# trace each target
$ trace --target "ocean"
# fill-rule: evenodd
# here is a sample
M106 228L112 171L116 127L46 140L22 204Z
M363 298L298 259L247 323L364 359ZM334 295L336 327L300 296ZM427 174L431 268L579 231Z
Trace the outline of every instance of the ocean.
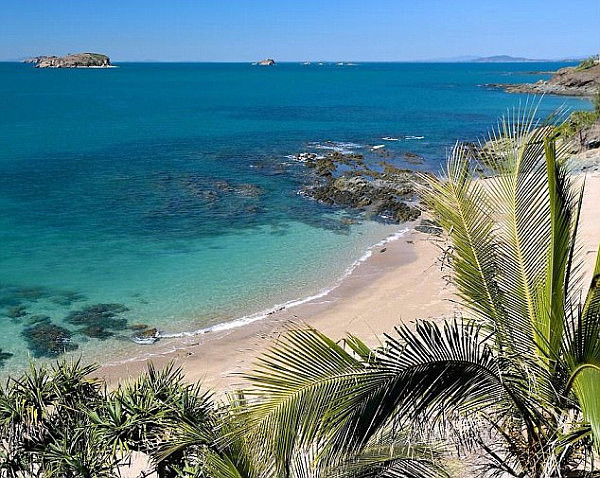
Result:
M534 82L566 64L451 64L369 63L353 65L287 63L265 68L246 64L124 63L113 69L36 69L24 64L0 63L0 342L2 374L22 370L31 358L52 359L62 352L101 362L151 350L156 345L132 344L133 328L158 328L163 338L237 325L263 317L271 309L324 293L352 270L374 244L398 234L404 226L358 216L350 211L326 206L297 194L309 181L305 165L293 160L293 155L305 151L325 152L335 150L368 154L372 146L385 144L389 161L400 167L438 171L454 141L479 139L506 109L526 102L529 98L482 86L489 83ZM590 109L588 100L546 96L539 107L542 116L563 105L576 109ZM423 156L423 165L408 164L405 152Z

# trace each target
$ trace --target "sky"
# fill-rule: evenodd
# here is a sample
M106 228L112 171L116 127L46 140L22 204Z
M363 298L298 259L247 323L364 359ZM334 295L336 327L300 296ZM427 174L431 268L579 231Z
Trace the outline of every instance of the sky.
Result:
M254 61L269 57L281 61L321 60L326 61L414 61L469 56L509 55L548 59L583 57L600 52L600 0L274 0L0 0L0 60L16 60L35 55L63 54L87 51L108 54L113 62L126 61Z

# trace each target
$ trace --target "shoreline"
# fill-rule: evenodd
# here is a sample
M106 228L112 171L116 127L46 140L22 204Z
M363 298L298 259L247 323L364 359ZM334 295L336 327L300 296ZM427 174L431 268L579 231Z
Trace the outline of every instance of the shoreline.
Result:
M373 245L371 254L325 294L314 297L295 306L275 310L264 318L242 326L193 336L179 337L158 342L158 347L144 356L139 356L115 363L103 363L94 375L105 380L109 387L115 387L119 382L134 378L145 369L148 361L152 361L157 367L162 367L172 361L183 369L186 379L192 382L201 382L218 395L242 386L244 373L249 371L257 356L266 350L290 326L307 325L316 328L336 341L350 334L357 335L370 346L380 345L383 334L393 332L394 326L420 319L441 320L455 316L459 311L455 298L455 291L447 279L448 270L442 267L441 259L446 243L443 238L419 232L411 228L406 233L378 248ZM593 219L600 214L600 172L588 174L575 174L574 180L578 185L585 175L586 187L582 209L580 236L583 260L585 264L583 285L590 281L600 237L600 222Z
M304 324L315 327L337 340L349 333L357 334L370 345L377 345L381 334L392 331L396 324L420 318L445 317L454 313L451 288L446 284L439 266L441 238L417 231L410 227L402 230L370 247L361 258L354 263L345 274L330 287L310 297L295 300L269 310L245 318L241 318L191 333L171 334L153 345L153 350L113 363L103 363L94 375L105 379L110 386L114 386L120 381L133 378L146 367L148 360L160 368L173 360L177 366L182 366L187 379L191 381L200 381L214 389L228 389L237 384L240 373L249 369L255 357L267 348L269 343L290 325ZM402 291L395 297L391 297L394 290ZM371 320L372 316L378 316L378 321Z
M343 274L327 286L318 291L314 294L289 300L283 303L274 305L258 312L245 315L222 322L214 325L191 331L161 334L159 336L160 339L170 339L190 337L194 337L208 333L221 332L249 325L255 322L263 320L274 314L310 303L326 297L336 289L342 285L344 281L352 275L358 267L369 259L377 248L381 248L392 242L399 240L406 234L412 230L411 226L402 229L367 248L364 254L347 267Z

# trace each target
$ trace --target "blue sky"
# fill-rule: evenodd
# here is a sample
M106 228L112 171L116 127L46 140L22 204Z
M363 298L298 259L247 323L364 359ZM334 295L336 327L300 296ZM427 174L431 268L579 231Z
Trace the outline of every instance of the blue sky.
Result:
M63 54L82 51L106 52L115 61L251 61L267 57L283 61L317 60L406 61L470 55L481 56L500 54L538 58L559 58L588 55L600 52L600 0L444 0L187 0L0 0L0 60L11 60L38 54Z

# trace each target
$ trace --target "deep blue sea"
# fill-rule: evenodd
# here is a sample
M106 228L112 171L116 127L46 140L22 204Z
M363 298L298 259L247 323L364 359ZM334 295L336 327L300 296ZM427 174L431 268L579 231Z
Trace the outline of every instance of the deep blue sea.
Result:
M536 81L564 64L395 64L321 65L279 64L271 68L244 64L180 64L124 63L113 69L38 69L22 64L0 62L0 349L15 355L4 361L4 371L22 368L30 356L53 356L44 340L54 336L73 352L102 362L126 349L131 353L130 325L141 323L157 328L165 335L199 330L263 312L274 306L318 294L339 280L369 247L403 227L365 219L349 225L348 212L321 205L297 194L307 180L305 166L287 157L298 152L337 149L368 153L370 146L385 144L392 163L413 168L403 160L406 151L424 156L423 168L436 171L455 140L476 140L507 109L528 98L488 88L483 84ZM546 96L541 105L542 115L564 104L574 109L589 108L587 100ZM154 345L134 345L143 351Z

